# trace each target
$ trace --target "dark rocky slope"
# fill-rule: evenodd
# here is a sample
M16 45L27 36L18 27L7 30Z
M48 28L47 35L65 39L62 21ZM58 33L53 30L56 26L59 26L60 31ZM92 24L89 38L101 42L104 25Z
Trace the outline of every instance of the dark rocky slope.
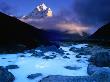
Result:
M92 42L98 43L105 44L109 45L110 41L110 23L107 24L98 29L94 34L90 36L88 40Z
M110 41L110 23L107 24L98 29L90 38L92 39L105 40Z
M33 48L39 44L41 43L42 44L47 44L49 42L49 38L51 38L47 35L49 35L47 32L36 28L23 22L22 22L19 20L13 17L11 17L7 15L0 12L0 52L4 50L6 50L6 51L11 49L15 50L19 50L21 48L26 48L30 49L28 48Z

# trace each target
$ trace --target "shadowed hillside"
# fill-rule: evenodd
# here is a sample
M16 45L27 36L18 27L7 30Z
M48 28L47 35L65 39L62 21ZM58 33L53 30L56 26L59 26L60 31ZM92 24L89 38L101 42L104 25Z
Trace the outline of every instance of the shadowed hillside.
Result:
M32 48L36 46L40 43L45 44L48 42L48 37L46 36L47 32L36 28L23 22L22 22L19 20L13 17L11 17L7 15L0 12L0 44L1 48L11 48L8 46L20 46L28 48Z
M89 41L94 42L98 44L101 44L99 43L106 45L110 45L109 42L110 44L110 23L107 24L98 29L94 34L89 37Z
M95 39L104 40L110 40L110 23L108 24L107 24L103 26L98 30L91 36L91 39Z

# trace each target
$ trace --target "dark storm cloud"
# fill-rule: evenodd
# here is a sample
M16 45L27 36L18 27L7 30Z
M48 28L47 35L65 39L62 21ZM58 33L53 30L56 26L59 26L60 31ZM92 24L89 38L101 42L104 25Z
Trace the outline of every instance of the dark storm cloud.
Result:
M72 8L73 13L75 13L78 21L81 21L79 22L85 25L92 26L96 26L110 22L110 0L74 0L73 7L72 5L73 10Z
M0 12L1 12L11 15L15 13L16 12L15 8L5 2L0 2Z

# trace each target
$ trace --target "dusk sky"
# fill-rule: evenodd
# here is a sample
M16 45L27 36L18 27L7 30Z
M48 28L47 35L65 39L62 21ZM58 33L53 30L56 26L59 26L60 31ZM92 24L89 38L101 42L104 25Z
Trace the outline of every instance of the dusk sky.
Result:
M35 9L36 6L43 2L44 3L49 7L51 8L55 16L56 15L58 14L58 16L60 15L60 19L59 17L54 21L49 20L49 27L51 22L52 23L55 22L55 25L57 20L57 24L59 24L59 19L61 23L63 20L64 22L64 20L69 22L71 23L72 21L73 25L76 23L82 25L80 26L85 26L89 28L93 27L97 29L98 28L105 24L110 22L110 0L0 0L0 11L2 11L6 13L12 13L12 14L20 16L21 15L26 15L30 13L34 9ZM61 15L59 14L63 11L63 16L61 13ZM53 26L55 26L54 24ZM47 23L46 24L47 26Z
M0 3L5 3L9 5L15 10L16 10L16 14L19 15L24 15L28 13L34 9L37 5L43 2L49 7L53 10L54 14L55 14L61 10L62 9L64 9L70 7L71 3L72 5L73 0L67 0L69 1L65 0L61 1L63 0L0 0Z

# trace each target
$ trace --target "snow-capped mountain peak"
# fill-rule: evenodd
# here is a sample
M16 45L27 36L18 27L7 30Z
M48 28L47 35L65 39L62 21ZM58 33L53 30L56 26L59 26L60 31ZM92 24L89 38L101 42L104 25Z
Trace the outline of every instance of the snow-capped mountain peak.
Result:
M53 16L53 12L52 12L51 8L47 7L43 2L42 4L38 5L31 13L24 17L21 18L38 18L51 17Z

